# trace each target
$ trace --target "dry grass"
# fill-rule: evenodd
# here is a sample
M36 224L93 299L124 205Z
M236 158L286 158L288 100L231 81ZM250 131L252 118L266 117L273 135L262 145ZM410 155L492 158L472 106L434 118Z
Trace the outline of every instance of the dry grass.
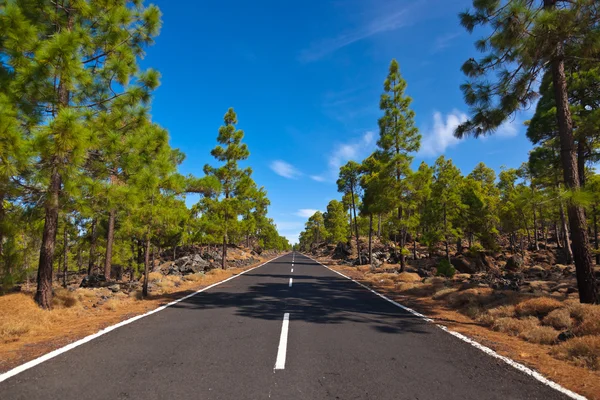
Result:
M440 300L445 298L452 294L457 292L459 290L456 288L445 288L436 292L432 297L435 300Z
M538 326L529 330L526 330L518 336L529 342L540 344L548 345L552 344L556 342L558 336L558 332L553 328L549 326Z
M554 328L560 330L568 329L572 327L573 323L569 310L566 308L560 308L552 311L542 320L543 324Z
M533 330L539 326L539 320L534 317L528 317L521 319L510 317L502 317L494 320L491 325L494 330L506 333L513 336L519 336L527 331Z
M205 274L203 273L197 273L193 274L189 274L184 276L183 279L184 281L191 282L198 282L205 278Z
M557 346L552 350L552 354L558 358L570 361L580 366L588 368L596 371L600 370L600 337L596 336L586 336L569 340Z
M162 280L164 276L159 272L150 272L148 276L149 278L149 282L158 282Z
M577 336L594 335L600 335L600 305L581 304L576 301L568 301L568 309L572 318L574 318L577 324L573 331Z
M529 316L544 317L552 311L561 307L563 303L555 299L547 297L537 297L522 302L517 305L515 309L517 315L522 316Z
M414 282L419 282L423 279L416 273L402 272L398 274L395 280L398 282L409 282L407 283Z

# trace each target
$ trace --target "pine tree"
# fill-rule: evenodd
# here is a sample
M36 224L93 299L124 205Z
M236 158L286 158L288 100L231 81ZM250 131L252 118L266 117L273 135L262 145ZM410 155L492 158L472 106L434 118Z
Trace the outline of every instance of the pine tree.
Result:
M382 174L391 197L389 202L397 211L397 226L400 236L401 258L401 271L405 270L405 248L407 233L407 222L409 215L403 203L408 192L408 182L407 178L410 174L411 153L419 150L421 137L414 123L414 113L410 107L412 99L405 95L406 83L400 74L399 66L396 60L392 60L389 69L389 73L384 83L384 92L381 97L380 108L385 114L379 119L380 137L377 143L380 149L380 156L384 166Z
M435 205L437 217L437 221L441 221L442 229L445 246L446 259L450 262L449 242L451 238L455 238L459 236L460 232L452 222L456 221L462 206L460 197L461 175L457 167L455 167L451 160L440 156L436 161L434 167L434 180L432 184L432 201Z
M343 205L340 201L332 200L327 204L327 211L323 214L324 222L324 226L327 232L327 241L330 243L342 243L347 241L348 237L348 231L346 223L346 218Z
M22 98L21 103L37 111L32 114L38 118L27 127L39 154L39 181L45 185L45 221L38 268L38 287L35 298L40 307L50 308L52 297L52 274L62 190L81 164L92 141L91 127L87 123L95 110L107 110L116 98L146 91L155 81L154 72L140 73L135 59L158 31L160 24L160 13L156 7L145 8L137 2L121 0L112 3L67 1L40 3L33 7L27 2L9 2L1 15L0 30L10 39L3 42L1 57L10 65L17 77L11 90ZM130 77L137 76L135 83L130 83ZM125 21L121 24L114 24L114 20Z
M216 197L204 201L205 209L216 217L220 224L222 241L222 268L225 269L227 252L228 236L238 221L238 217L243 211L240 198L245 188L243 184L245 177L250 177L251 169L240 169L238 162L247 159L249 155L247 145L241 142L244 136L244 131L236 129L237 115L231 107L224 116L224 125L220 127L217 140L220 145L216 146L211 152L212 157L225 164L217 168L206 165L204 169L206 174L213 176L220 182L221 190Z
M358 195L361 165L353 161L350 161L340 168L339 177L337 181L338 191L350 195L351 203L351 209L354 220L354 228L359 264L362 264L357 217L357 209L356 198Z
M600 40L598 2L594 0L545 0L524 2L517 0L502 2L495 0L473 1L474 11L460 14L462 25L471 33L476 26L489 26L492 33L475 43L479 51L487 53L480 61L470 59L463 66L463 70L470 80L462 86L466 102L474 112L471 119L458 127L455 133L458 138L471 134L477 137L494 131L517 111L528 107L536 95L533 86L547 67L551 71L556 109L564 183L569 190L576 192L581 188L581 178L578 173L572 114L569 104L569 92L564 63L577 57L597 56ZM594 276L590 251L588 244L587 223L583 207L570 200L567 206L572 238L580 300L584 303L598 303L598 290ZM492 75L498 76L496 81L489 81Z

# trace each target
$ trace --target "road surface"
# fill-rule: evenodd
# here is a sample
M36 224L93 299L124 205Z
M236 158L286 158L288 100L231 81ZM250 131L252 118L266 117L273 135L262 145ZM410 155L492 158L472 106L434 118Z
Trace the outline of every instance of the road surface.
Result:
M0 400L156 399L513 399L563 399L567 397L415 316L399 308L304 256L297 253L286 255L159 312L117 329L0 383Z

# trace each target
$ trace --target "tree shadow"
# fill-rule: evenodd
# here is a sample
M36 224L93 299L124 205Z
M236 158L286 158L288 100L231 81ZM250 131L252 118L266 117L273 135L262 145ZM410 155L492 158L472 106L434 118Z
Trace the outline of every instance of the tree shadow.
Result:
M192 297L174 305L174 308L193 311L212 309L234 309L234 313L242 317L266 320L281 320L284 313L289 311L293 319L316 324L333 324L337 325L346 323L367 324L370 328L383 333L430 333L425 321L383 300L377 296L345 279L335 276L320 276L252 273L244 276L248 278L259 277L263 279L276 279L280 282L264 282L251 284L242 288L230 287L217 287ZM290 277L294 277L293 288L289 288L288 281Z

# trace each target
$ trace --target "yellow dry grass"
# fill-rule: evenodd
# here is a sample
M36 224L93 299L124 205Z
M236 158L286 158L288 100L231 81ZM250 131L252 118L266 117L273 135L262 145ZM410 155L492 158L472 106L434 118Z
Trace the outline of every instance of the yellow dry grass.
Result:
M559 308L561 309L556 309L550 312L542 321L544 325L550 326L556 329L562 330L571 328L573 324L570 314L569 310L566 308Z
M594 370L600 370L600 337L596 336L587 336L569 340L556 347L552 350L552 354L561 359L568 360L577 364L578 365Z
M562 302L556 299L547 297L536 297L522 302L517 305L515 310L518 316L530 316L543 317L548 314L555 309L560 308L563 304Z

